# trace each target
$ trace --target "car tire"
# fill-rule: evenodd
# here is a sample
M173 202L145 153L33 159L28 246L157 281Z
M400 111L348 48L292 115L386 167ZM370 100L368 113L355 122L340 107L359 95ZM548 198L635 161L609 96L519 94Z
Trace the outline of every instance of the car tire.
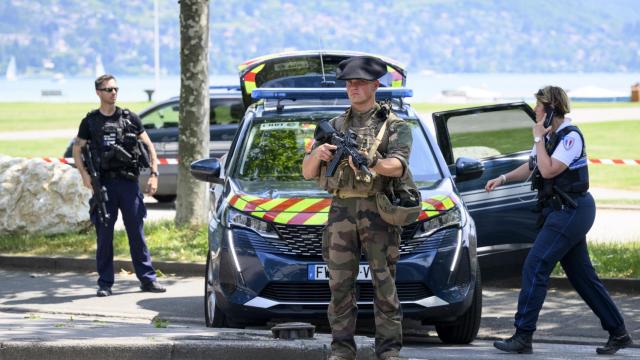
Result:
M478 264L476 272L476 279L472 303L469 308L455 322L447 324L437 324L436 327L437 334L441 341L448 344L467 344L472 342L477 335L480 326L482 310L482 289L480 269Z
M153 195L153 198L157 200L160 203L167 203L174 202L176 199L176 195Z
M205 273L204 305L206 326L219 328L228 327L226 316L219 308L216 303L216 297L214 289L212 263L211 252L208 251Z

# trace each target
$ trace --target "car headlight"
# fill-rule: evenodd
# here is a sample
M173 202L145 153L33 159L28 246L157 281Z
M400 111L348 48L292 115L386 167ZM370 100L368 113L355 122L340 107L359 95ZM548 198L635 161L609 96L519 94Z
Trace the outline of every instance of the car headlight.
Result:
M269 223L236 210L232 208L228 208L227 212L226 221L228 227L237 226L251 229L259 234L264 237L277 238L278 236L276 232L273 228L270 223Z
M423 238L429 236L436 231L445 227L454 226L460 227L464 225L465 219L463 214L459 206L454 207L445 213L436 217L426 220L419 224L414 236L414 238Z

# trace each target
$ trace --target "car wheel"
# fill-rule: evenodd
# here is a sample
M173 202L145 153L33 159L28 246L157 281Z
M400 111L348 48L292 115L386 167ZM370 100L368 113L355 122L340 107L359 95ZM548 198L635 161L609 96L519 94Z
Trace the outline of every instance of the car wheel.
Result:
M216 304L216 300L213 281L213 267L210 250L208 252L205 274L205 296L204 300L205 308L205 319L207 327L227 327L227 322L225 314L220 310Z
M167 203L174 202L176 199L176 195L153 195L153 198L157 200L160 203Z
M467 311L463 314L452 324L440 324L436 325L436 329L438 336L444 343L453 344L467 344L473 341L477 335L480 325L482 309L482 289L480 269L478 264L476 272L476 280L472 303Z

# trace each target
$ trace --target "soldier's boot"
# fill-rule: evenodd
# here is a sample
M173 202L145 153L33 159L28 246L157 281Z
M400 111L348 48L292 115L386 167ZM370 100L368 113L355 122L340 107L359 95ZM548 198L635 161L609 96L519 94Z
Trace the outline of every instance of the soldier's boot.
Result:
M510 353L531 354L532 352L532 334L529 334L516 332L512 337L504 340L495 341L493 344L497 349Z
M337 355L331 355L328 360L353 360L353 359Z
M597 354L606 355L610 355L614 354L619 350L630 346L633 342L628 333L622 334L624 335L616 336L610 335L608 340L606 344L602 347L598 347L596 350Z
M381 360L407 360L407 358L401 356L395 351L390 352L384 353L376 357L376 359Z

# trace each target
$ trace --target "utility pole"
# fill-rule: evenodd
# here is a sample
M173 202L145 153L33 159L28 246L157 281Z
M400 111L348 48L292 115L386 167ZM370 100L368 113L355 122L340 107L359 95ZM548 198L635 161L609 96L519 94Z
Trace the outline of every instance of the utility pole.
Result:
M159 7L158 0L154 0L154 72L155 78L154 85L154 89L157 95L159 90L160 68L160 57L159 34Z

